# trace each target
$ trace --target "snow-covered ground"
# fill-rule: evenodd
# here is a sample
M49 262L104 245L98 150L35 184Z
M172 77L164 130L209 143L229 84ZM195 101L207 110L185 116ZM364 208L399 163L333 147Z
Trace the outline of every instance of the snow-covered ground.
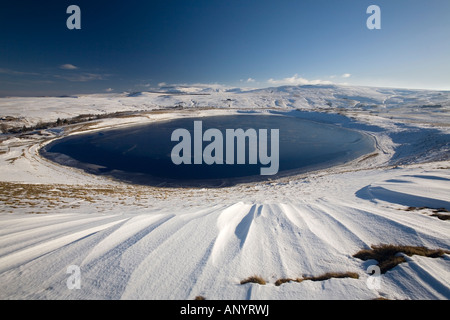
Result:
M0 98L0 115L2 128L33 126L40 123L73 118L81 114L103 115L126 110L131 113L58 127L0 136L0 299L193 299L199 295L207 299L450 299L450 254L435 258L414 255L380 276L369 273L367 268L378 263L373 260L364 261L352 256L359 251L381 243L450 250L450 221L435 216L436 212L446 217L450 205L450 92L327 85L271 88L252 90L194 87L171 88L170 92L81 95L76 97ZM273 181L244 184L222 189L166 189L126 184L87 174L76 169L58 165L40 157L38 151L43 144L67 134L194 115L203 116L242 112L281 113L363 131L377 140L377 151L345 165ZM359 278L335 278L319 281L291 281L276 286L277 279L322 275L329 272L354 272ZM239 283L244 279L257 275L261 276L267 284ZM79 289L72 289L68 281L79 280Z

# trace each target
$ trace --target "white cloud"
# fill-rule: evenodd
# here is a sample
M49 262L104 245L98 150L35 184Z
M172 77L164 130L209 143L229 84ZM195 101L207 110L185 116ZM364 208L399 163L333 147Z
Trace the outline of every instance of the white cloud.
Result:
M217 83L170 83L162 82L158 83L158 87L153 89L160 90L167 90L175 92L195 93L204 92L209 92L213 91L216 92L225 91L234 88L230 86Z
M104 91L109 92L111 92L115 89L109 88L108 88Z
M248 83L256 82L255 81L255 79L251 78L249 78L245 81Z
M269 79L268 82L269 83L273 85L309 85L326 84L330 84L333 82L318 79L316 80L310 80L300 77L296 74L294 76L281 79Z
M347 73L344 74L340 77L344 78L348 78L351 77L351 74Z
M59 68L65 70L75 70L79 68L71 64L62 64L64 65L60 65Z

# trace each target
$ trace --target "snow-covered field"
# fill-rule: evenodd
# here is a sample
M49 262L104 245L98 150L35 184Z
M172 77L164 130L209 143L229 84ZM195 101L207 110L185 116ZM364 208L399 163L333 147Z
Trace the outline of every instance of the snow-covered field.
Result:
M450 229L448 219L450 204L450 92L339 86L330 85L268 88L252 90L194 87L171 88L172 92L120 94L84 95L74 97L0 98L0 116L3 129L73 118L81 114L102 115L121 111L131 111L116 117L101 117L94 120L21 133L0 135L0 299L193 299L199 296L209 299L450 299ZM165 189L126 184L87 174L76 169L58 165L40 157L38 151L41 146L55 138L80 132L195 115L229 114L241 112L278 113L334 124L368 133L377 140L377 151L345 165L273 181L244 184L222 189ZM359 251L379 244L418 246L448 251L440 257L405 256L406 261L379 275L367 271L377 260L364 261L353 256ZM329 273L357 273L357 278L334 278L317 281L288 281L278 286L277 280L320 276ZM267 284L239 283L244 279L258 274ZM69 284L79 284L78 290Z

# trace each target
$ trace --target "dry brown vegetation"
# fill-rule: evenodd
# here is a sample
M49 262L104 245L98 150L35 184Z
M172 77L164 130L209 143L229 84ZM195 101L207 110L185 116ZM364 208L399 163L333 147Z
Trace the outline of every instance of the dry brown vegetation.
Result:
M105 210L109 210L112 202L139 207L147 207L149 203L159 200L164 201L164 199L170 196L170 190L164 190L144 188L133 186L117 186L73 185L51 184L34 184L26 183L0 182L0 198L1 210L13 212L17 209L22 209L26 212L31 213L47 213L55 210L68 209L76 209L85 204L95 205L99 209L103 206Z
M279 286L284 283L291 282L296 282L300 283L300 282L309 280L312 281L322 281L327 280L333 278L349 278L358 279L359 275L354 272L328 272L318 276L305 276L298 278L281 278L275 281L274 285ZM256 283L261 285L265 285L266 281L260 276L255 275L245 279L240 282L240 284L252 283Z
M251 283L256 283L261 285L265 285L266 283L266 282L261 276L255 275L253 276L251 276L245 279L240 282L241 286L242 284Z
M368 260L373 259L377 261L380 268L381 273L384 273L394 267L401 263L406 261L404 257L397 254L403 253L409 256L417 255L434 258L440 257L445 254L450 252L450 251L441 249L429 249L425 247L419 246L393 245L389 244L372 245L370 249L365 249L361 250L352 256L360 259L365 261Z
M432 214L431 215L431 216L439 218L441 220L449 220L450 218L450 214L443 214L438 211Z
M328 280L332 278L347 278L358 279L359 277L358 273L352 272L328 272L318 276L304 276L301 278L294 278L296 279L288 278L284 278L278 279L275 283L276 286L279 286L284 283L289 282L300 282L308 280L313 281L321 281Z
M24 213L46 213L53 212L65 209L72 210L86 207L93 208L99 212L112 211L124 206L128 211L131 207L140 208L148 208L173 198L179 199L183 199L183 207L188 207L197 206L198 198L205 194L196 190L184 189L174 189L122 184L111 185L79 184L57 184L8 182L0 181L0 211L12 213L18 210ZM215 193L224 192L220 190L212 190L208 192L208 197L204 199L204 203L214 202Z
M342 273L336 272L329 272L319 276L305 277L303 277L302 280L321 281L327 280L333 278L347 278L358 279L359 277L358 273L352 272L340 272Z
M411 206L407 208L406 207L405 211L424 211L422 210L430 211L430 209L432 213L430 216L439 218L441 220L449 220L450 218L450 211L445 208L440 208L436 209L427 207L413 207Z

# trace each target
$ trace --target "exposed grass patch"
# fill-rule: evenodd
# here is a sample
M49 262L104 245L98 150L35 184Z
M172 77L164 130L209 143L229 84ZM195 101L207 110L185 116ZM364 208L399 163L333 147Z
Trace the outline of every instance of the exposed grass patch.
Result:
M256 283L261 285L265 285L266 283L266 281L261 277L257 275L253 275L255 276L251 276L245 279L240 282L241 285L248 283Z
M349 278L358 279L359 277L358 273L352 272L328 272L318 276L305 276L301 278L294 278L296 279L288 278L284 278L278 279L275 283L276 286L280 286L282 284L289 282L296 282L300 283L300 282L308 280L313 281L321 281L328 280L332 278Z
M0 181L0 211L5 211L20 209L24 212L31 213L46 213L57 210L69 209L76 209L82 206L92 206L100 211L109 210L113 207L132 206L142 208L149 208L157 201L162 201L173 196L179 196L183 193L183 199L186 200L190 194L193 199L195 196L195 191L184 190L182 191L175 189L171 190L162 188L127 185L108 185L100 186L96 185L62 184L39 184L8 182ZM188 207L190 201L185 201Z
M365 249L361 250L352 256L360 259L365 261L368 260L373 259L377 261L380 268L381 273L384 273L399 264L406 261L404 257L398 255L399 253L403 253L409 256L417 255L434 258L440 257L446 253L450 253L448 250L438 249L429 249L425 247L417 246L394 245L390 244L371 245L371 249Z
M202 296L197 296L193 299L196 300L206 300L206 298Z
M359 277L359 275L357 273L353 272L341 272L343 273L335 272L330 272L323 274L324 275L309 277L305 277L301 280L321 281L327 280L333 278L349 278L358 279Z
M438 213L431 214L431 216L439 218L440 220L444 220L445 221L450 219L450 214L443 214L436 212Z
M279 286L285 283L292 282L301 282L301 279L299 278L294 279L290 278L281 278L275 281L275 283L276 286Z
M405 209L405 211L421 211L426 210L428 213L430 209L432 211L432 215L431 213L430 216L439 218L441 220L449 220L450 218L450 211L445 208L439 208L419 207L414 207L410 206ZM423 212L424 214L427 212Z
M431 214L431 216L439 218L441 220L449 220L450 218L450 211L444 208L440 208L438 209L434 209L432 210L433 214Z

